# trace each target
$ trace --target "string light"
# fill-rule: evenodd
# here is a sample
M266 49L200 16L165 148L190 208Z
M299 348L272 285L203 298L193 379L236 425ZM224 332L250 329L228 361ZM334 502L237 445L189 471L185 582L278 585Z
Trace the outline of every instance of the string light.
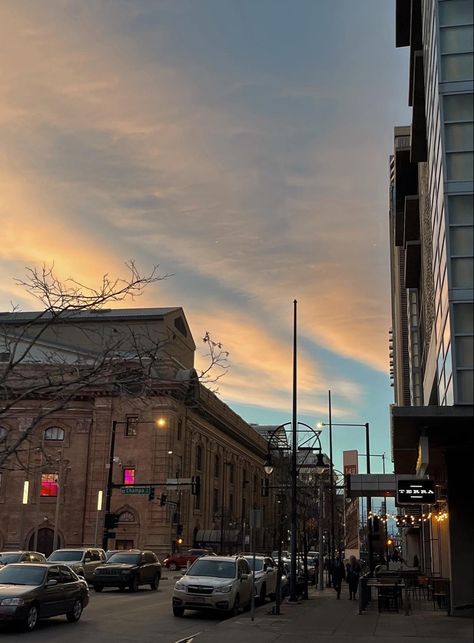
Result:
M397 526L406 526L415 525L428 522L434 520L439 523L448 520L449 514L446 509L436 509L433 511L423 513L418 516L412 515L390 514L392 513L383 514L370 511L367 518L372 519L376 518L384 524L387 524L390 519L395 522Z

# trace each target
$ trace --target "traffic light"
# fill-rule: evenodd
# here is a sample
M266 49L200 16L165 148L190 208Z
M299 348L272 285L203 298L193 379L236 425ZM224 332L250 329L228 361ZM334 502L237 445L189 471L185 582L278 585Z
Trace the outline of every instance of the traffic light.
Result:
M149 501L151 501L155 499L155 491L154 487L151 487L150 490L148 497Z
M105 528L108 529L112 529L116 527L118 525L119 521L119 517L117 514L109 513L105 515Z
M162 493L160 497L160 506L164 506L166 505L167 495L163 493Z
M269 478L263 478L265 479L261 479L261 496L264 497L268 497L269 495Z
M200 476L193 476L192 479L192 488L191 486L192 495L199 496L201 492L201 483Z

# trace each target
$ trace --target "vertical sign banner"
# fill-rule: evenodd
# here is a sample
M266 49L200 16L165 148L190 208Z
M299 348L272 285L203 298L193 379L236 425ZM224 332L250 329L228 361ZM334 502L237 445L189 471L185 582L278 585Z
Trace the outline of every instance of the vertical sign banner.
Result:
M345 497L345 542L346 558L353 554L358 558L360 553L359 536L359 498L349 498ZM344 475L354 475L358 473L358 450L343 451L343 469Z

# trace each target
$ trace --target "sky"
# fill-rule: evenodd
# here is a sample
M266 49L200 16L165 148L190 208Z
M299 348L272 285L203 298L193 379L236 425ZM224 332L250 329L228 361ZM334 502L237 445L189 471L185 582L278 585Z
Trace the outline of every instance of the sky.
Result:
M328 390L332 393L333 423L371 423L371 452L390 456L389 404L394 400L389 378L388 341L390 314L388 223L388 164L393 145L393 126L410 123L406 51L394 49L394 0L94 0L26 0L0 3L0 51L4 66L0 74L0 310L9 310L13 301L26 311L36 306L14 282L28 267L54 264L57 274L95 284L104 273L125 275L124 262L133 257L144 273L159 263L161 273L173 275L149 289L133 306L182 306L201 354L200 339L207 330L231 353L229 373L219 383L219 396L250 423L279 424L291 420L293 300L298 300L298 418L311 426L328 418ZM363 429L334 427L335 465L341 467L343 449L365 450ZM381 470L382 457L373 458L372 470ZM326 451L328 440L326 428L321 437Z

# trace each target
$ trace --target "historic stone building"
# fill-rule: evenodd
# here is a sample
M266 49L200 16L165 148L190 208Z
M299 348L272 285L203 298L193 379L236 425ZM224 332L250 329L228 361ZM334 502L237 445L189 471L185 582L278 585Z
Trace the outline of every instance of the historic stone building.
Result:
M119 518L117 524L109 529L108 548L149 548L160 554L166 554L177 546L178 537L182 538L181 547L203 545L218 551L238 551L246 546L250 510L261 509L263 527L256 531L258 549L271 549L275 503L271 493L262 497L263 464L267 450L266 440L199 381L193 368L195 346L182 310L177 308L100 312L51 326L35 347L35 368L40 373L44 365L38 355L45 355L44 347L69 356L76 354L87 364L92 342L81 341L90 332L101 338L121 335L120 354L123 360L126 330L134 326L134 337L151 337L158 327L166 339L160 353L160 376L151 381L147 379L146 396L141 381L135 396L130 380L126 389L109 385L106 377L78 388L62 406L55 400L26 394L14 407L0 414L0 451L5 452L25 430L29 436L4 463L0 471L0 548L32 547L48 553L55 547L101 544L103 540L109 463L113 461L110 512ZM13 314L2 320L11 336L17 333L22 323L31 323L33 315ZM189 482L193 478L201 483L199 495ZM151 488L152 493L144 492L133 484ZM99 353L105 346L91 350Z

